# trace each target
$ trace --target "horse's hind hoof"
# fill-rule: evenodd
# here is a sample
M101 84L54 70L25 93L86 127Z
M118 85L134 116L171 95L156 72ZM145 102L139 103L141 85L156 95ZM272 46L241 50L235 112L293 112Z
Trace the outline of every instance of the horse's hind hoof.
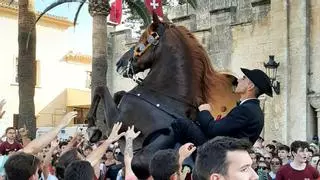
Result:
M99 141L102 135L102 132L97 128L99 127L94 126L93 127L89 127L87 130L88 135L89 139L89 140L91 143L95 143Z

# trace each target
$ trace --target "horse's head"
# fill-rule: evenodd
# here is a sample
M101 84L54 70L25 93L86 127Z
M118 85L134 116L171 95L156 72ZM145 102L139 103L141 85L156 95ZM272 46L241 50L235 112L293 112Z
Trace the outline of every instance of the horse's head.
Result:
M164 34L167 24L163 22L161 22L156 14L153 14L153 23L146 28L137 44L128 50L119 60L116 65L117 67L117 72L121 74L125 77L132 77L133 75L152 67L153 64L161 51L161 42L160 44L161 39Z

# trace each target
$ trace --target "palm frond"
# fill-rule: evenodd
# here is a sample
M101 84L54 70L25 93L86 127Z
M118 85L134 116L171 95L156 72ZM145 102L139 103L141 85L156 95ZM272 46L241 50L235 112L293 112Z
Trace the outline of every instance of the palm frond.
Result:
M82 1L78 7L77 11L74 18L74 22L72 23L74 23L74 27L75 27L77 22L78 16L81 10L81 9L85 3L86 1L87 0L82 0Z
M198 5L197 0L187 0L187 4L188 3L194 8L192 9L197 9Z
M59 0L49 5L39 16L36 21L36 24L40 19L43 15L44 15L49 11L54 8L58 6L66 3L79 2L81 3L83 0Z
M140 0L125 0L125 1L129 8L132 13L134 12L138 14L143 20L144 26L149 25L151 22L151 18L149 14L148 15L148 11L144 4L144 2Z

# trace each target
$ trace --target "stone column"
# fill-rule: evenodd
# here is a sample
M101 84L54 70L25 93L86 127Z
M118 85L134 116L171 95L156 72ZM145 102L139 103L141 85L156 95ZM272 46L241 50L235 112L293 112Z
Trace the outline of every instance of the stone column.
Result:
M288 126L288 143L298 139L303 140L307 140L307 115L309 104L307 98L307 92L308 82L307 75L308 71L309 45L308 47L309 26L307 14L308 10L307 1L309 0L300 1L292 0L288 0L289 15L288 20L288 62L287 66L288 74L289 78L287 83L289 87L287 91L288 99L288 114L287 118Z
M317 134L319 138L320 136L320 93L314 93L316 94L309 95L309 100L312 107L316 109L317 125Z
M316 109L317 117L317 134L319 138L320 136L320 108L318 108Z

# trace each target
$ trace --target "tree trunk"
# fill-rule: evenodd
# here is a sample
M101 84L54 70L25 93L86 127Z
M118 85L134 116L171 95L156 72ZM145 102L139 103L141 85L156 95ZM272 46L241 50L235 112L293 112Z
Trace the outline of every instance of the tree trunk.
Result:
M108 65L107 64L107 16L99 14L95 14L94 16L93 14L93 26L92 43L93 47L92 62L92 78L91 85L92 99L94 94L94 89L98 86L106 86L107 82L106 76L107 72ZM103 105L100 101L97 112L97 125L104 135L108 129L109 125L105 123Z
M18 42L19 46L18 63L18 71L19 93L19 116L18 127L21 128L25 124L28 130L31 137L34 138L36 131L36 127L35 110L34 99L36 79L36 31L34 28L28 39L28 35L34 26L36 18L34 4L34 0L19 0L18 32Z

